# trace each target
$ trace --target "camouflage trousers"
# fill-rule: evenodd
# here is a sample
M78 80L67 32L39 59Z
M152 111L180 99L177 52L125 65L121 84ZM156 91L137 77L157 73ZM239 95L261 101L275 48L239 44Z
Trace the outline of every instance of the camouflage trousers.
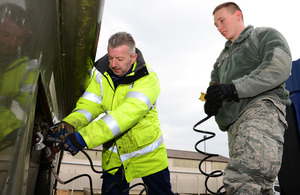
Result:
M279 171L281 164L283 149L283 140L284 132L287 127L287 124L285 118L285 105L275 100L267 99L262 100L258 100L251 105L238 119L235 123L230 126L228 130L228 139L230 160L224 172L223 182L227 193L227 195L256 195L260 194L269 195L273 195L273 183Z

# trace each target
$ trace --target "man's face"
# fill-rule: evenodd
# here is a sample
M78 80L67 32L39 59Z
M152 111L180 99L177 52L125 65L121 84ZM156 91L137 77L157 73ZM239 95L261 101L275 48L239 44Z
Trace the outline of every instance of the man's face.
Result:
M234 13L230 13L227 8L222 8L214 13L214 23L218 30L227 40L231 40L233 42L238 38L239 34L237 22L241 19L241 14L238 10Z
M116 76L120 77L127 73L130 69L132 65L136 60L137 56L137 54L130 55L129 52L128 46L127 45L123 45L116 48L112 48L108 47L108 51L109 65L110 69L113 71Z
M25 41L27 35L28 29L27 27L22 27L18 26L10 20L6 18L4 18L1 23L0 26L0 53L5 54L12 54L17 52L18 47L21 47Z

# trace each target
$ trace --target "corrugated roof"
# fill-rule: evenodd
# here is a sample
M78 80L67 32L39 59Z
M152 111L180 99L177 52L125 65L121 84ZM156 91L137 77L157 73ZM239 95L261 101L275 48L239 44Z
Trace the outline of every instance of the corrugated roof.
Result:
M207 156L202 154L195 151L187 151L171 149L167 149L167 152L168 158L177 158L182 159L197 160L201 160ZM229 160L229 158L220 155L218 156L212 157L206 160L208 160L208 161L225 162L227 163Z

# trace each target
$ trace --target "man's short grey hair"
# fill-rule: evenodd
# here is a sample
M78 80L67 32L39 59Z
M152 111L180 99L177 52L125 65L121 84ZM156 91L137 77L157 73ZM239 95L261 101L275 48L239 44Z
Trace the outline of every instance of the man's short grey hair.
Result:
M129 54L132 55L135 53L135 46L136 48L135 42L131 34L126 32L117 32L109 38L108 43L108 47L112 48L116 48L123 45L127 45L129 49Z

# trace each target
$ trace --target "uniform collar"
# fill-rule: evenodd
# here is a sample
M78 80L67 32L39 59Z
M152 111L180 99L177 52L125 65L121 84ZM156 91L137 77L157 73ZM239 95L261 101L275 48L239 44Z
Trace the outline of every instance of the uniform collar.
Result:
M251 25L248 25L240 34L236 40L235 39L234 43L233 43L229 40L226 42L225 47L229 47L232 44L235 44L241 42L249 36L254 29L255 28Z

